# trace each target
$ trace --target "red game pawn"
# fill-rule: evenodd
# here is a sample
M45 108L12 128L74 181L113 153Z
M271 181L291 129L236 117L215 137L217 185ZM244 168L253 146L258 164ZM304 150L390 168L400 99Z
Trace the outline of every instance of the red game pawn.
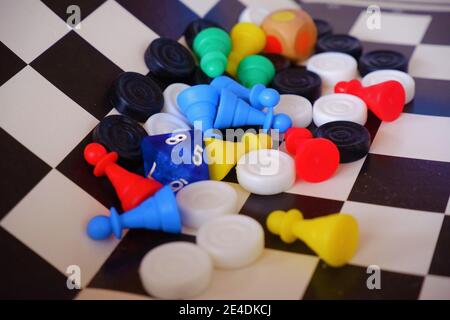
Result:
M352 80L348 82L340 82L335 85L335 93L347 93L359 97L365 102L367 106L377 117L383 121L392 121L398 118L403 110L405 103L405 91L402 85L398 81L390 80L366 87L363 87L359 80Z
M312 133L308 130L304 128L289 128L285 135L286 149L290 154L295 156L296 173L297 177L309 182L321 182L326 180L332 176L338 167L340 159L338 148L330 140L322 138L313 138Z
M121 202L123 210L127 211L137 206L144 200L151 196L163 186L163 185L155 180L148 178L146 178L128 171L116 164L119 155L115 152L106 153L108 152L101 144L95 143L89 143L84 150L84 157L87 162L95 167L94 170L94 174L97 178L106 174L106 175L111 182Z

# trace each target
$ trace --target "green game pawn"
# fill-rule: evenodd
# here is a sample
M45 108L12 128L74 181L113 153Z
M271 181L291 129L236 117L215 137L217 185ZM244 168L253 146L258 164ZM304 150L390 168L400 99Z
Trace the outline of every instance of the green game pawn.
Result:
M223 74L226 69L227 63L227 57L231 50L231 38L226 32L219 28L212 27L202 30L195 38L193 44L193 50L200 60L200 66L203 72L209 77L214 78Z
M275 69L271 61L267 58L263 56L259 55L250 55L243 59L240 63L238 67L237 74L238 79L245 87L250 88L257 84L268 85L275 75Z

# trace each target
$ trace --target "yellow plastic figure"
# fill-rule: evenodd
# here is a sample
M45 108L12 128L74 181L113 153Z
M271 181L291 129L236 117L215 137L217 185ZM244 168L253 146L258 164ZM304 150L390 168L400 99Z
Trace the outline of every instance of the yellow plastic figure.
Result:
M270 136L262 133L261 134L247 133L243 135L243 136L240 142L223 141L223 140L215 138L205 138L205 150L208 163L210 179L221 181L237 163L240 158L245 154L251 151L261 149L270 149L272 145L272 141Z
M279 235L282 240L287 243L293 243L297 238L303 241L322 259L328 264L333 267L339 267L345 265L355 254L358 244L358 225L356 219L349 214L339 213L317 218L304 220L301 212L296 209L292 209L286 212L278 210L269 214L266 223L267 227L271 233Z
M264 31L260 27L253 23L247 22L243 22L235 25L232 29L230 33L232 44L232 50L228 57L228 62L226 71L233 76L236 76L238 66L241 60L247 56L259 53L263 50L266 44L266 37Z

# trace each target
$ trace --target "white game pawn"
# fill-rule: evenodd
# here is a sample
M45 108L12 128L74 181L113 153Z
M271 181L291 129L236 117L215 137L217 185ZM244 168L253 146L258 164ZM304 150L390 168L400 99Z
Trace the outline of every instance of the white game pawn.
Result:
M312 120L313 109L311 103L305 98L301 96L290 94L281 94L279 103L277 105L274 109L274 114L282 113L287 114L291 118L293 127L305 127L309 126Z
M357 123L361 125L365 124L367 120L367 107L363 100L353 95L337 93L338 94L331 94L323 96L315 101L313 108L313 120L316 126L319 127L326 123L336 121L348 121Z
M249 152L240 158L236 167L237 179L239 183L243 188L252 193L262 195L270 195L280 193L290 188L295 183L295 164L293 159L287 154L281 151L272 149L262 149Z
M210 220L224 215L237 213L237 203L238 199L236 191L231 186L224 182L210 180L206 180L189 184L178 192L176 199L181 213L182 223L184 225L193 228L198 228L206 222Z
M181 119L188 124L188 121L184 115L179 108L177 102L177 97L180 92L190 87L189 85L182 83L173 83L166 88L163 93L164 100L164 104L161 112L169 113Z
M139 269L139 273L144 289L151 295L158 298L167 299L186 299L194 297L204 291L208 286L211 279L213 268L211 259L205 251L196 245L189 242L171 242L157 247L146 254L142 261Z
M334 85L338 82L351 80L357 77L357 61L351 56L347 54L338 52L323 52L325 53L314 54L307 62L307 70L311 71L319 75L322 81L324 87L334 88Z
M175 132L180 131L190 130L190 126L185 122L181 119L169 113L156 113L147 119L144 125L145 129L150 136L155 135L166 134Z
M255 220L247 216L238 214L239 215L229 215L220 217L209 221L200 228L197 234L197 244L209 254L215 267L228 269L243 267L252 263L262 254L264 247L264 232L262 226Z
M398 70L386 69L384 70L380 70L374 71L370 73L363 77L362 82L363 87L369 86L390 80L394 80L401 83L405 91L406 96L405 103L409 103L414 98L415 92L415 82L413 78L408 74Z

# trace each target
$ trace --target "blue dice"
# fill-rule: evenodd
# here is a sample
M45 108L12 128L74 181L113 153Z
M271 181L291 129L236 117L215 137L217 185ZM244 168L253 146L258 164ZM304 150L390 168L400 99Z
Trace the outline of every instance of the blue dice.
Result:
M150 176L161 183L170 186L175 193L186 185L198 181L209 179L208 165L204 160L204 150L203 135L200 130L191 130L189 131L183 131L160 135L148 136L143 139L141 144L143 154L145 175Z

